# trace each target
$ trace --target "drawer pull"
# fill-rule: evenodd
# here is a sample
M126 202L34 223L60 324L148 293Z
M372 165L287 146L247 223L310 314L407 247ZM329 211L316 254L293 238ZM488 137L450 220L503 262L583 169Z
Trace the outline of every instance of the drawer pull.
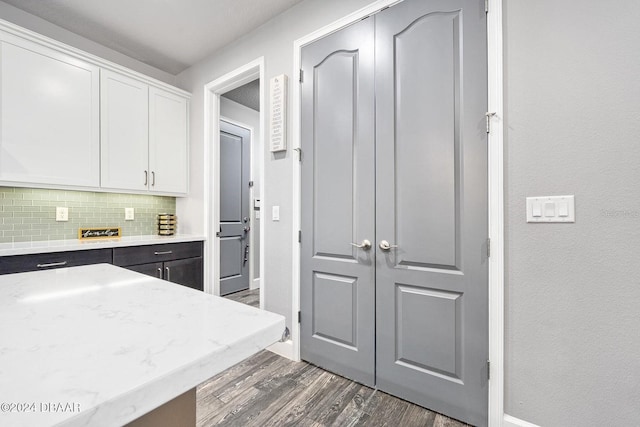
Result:
M63 262L59 262L40 264L36 264L37 268L43 268L59 266L63 266L67 264L67 261L61 261Z
M170 267L165 267L166 275L166 279L167 281L171 281L170 276Z
M153 253L156 255L163 255L172 254L172 251L170 250L168 251L157 251Z

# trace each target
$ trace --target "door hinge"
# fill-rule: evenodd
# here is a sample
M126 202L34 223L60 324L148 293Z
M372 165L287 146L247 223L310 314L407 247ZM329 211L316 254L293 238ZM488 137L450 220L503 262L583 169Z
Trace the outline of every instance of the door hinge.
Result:
M487 257L489 258L491 255L491 242L490 238L487 238Z
M494 112L487 112L485 113L486 119L486 133L489 134L491 129L490 126L491 122L491 118L497 114Z
M298 235L298 242L301 243L302 234L301 230L299 230Z
M298 323L301 323L301 311L298 311Z
M487 360L487 379L490 380L490 362L491 361Z
M253 187L254 185L254 181L249 181L248 185L250 186L248 187Z
M489 0L485 0L485 13L488 13L489 9Z
M302 69L300 69L299 72L299 82L302 83L303 81L304 73Z
M297 147L299 148L294 148L294 151L298 152L299 156L299 162L301 162L303 157L303 153L301 148Z

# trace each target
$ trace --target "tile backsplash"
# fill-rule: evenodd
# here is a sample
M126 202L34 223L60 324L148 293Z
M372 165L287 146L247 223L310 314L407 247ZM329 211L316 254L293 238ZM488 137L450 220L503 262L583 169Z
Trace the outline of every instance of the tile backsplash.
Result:
M24 188L0 187L0 243L52 240L76 239L79 227L121 227L123 236L152 235L157 233L156 217L158 213L175 213L176 201L174 197L91 192ZM55 215L57 206L68 207L69 222L55 222ZM135 208L135 219L131 221L124 221L124 208Z

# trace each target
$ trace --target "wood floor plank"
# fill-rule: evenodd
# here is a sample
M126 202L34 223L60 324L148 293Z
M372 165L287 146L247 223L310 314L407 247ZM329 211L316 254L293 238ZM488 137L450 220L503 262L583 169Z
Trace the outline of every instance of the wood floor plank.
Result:
M438 414L415 405L410 404L401 420L400 420L398 425L409 427L433 427L435 419Z
M400 419L402 419L409 406L412 405L410 403L379 391L376 391L375 395L377 395L378 401L374 409L369 413L370 417L368 420L366 425L370 427L397 426Z
M245 304L258 308L260 304L260 300L259 289L248 289L224 296L226 298Z
M247 371L244 376L227 382L225 387L220 388L216 393L217 397L224 402L228 402L232 400L238 395L243 393L249 388L254 387L256 383L268 379L277 374L276 373L287 368L289 364L287 360L280 357L275 359L272 363L256 366Z
M445 416L441 414L437 414L434 421L433 427L471 427L469 425L454 419Z
M281 409L265 422L264 427L283 427L296 426L303 422L313 422L305 418L307 407L305 403L299 403L301 399L307 399L309 393L313 394L317 392L317 390L301 389L291 401L286 403ZM317 378L317 381L321 381L323 378Z
M338 385L338 388L329 393L326 393L323 400L321 400L317 408L322 409L314 414L314 412L310 411L307 417L324 425L333 425L336 420L345 409L357 393L361 386L358 384L342 378L341 384Z
M334 421L333 426L339 426L350 427L356 425L358 421L364 412L364 408L374 392L372 388L366 386L360 385L360 387L349 403Z
M224 389L230 385L238 381L238 378L242 378L247 376L249 372L256 369L256 367L263 366L265 367L280 360L280 357L271 352L265 351L261 351L255 355L235 365L210 379L198 386L198 389L205 393L209 390Z
M258 392L248 405L245 405L243 411L234 413L232 416L227 417L217 424L220 426L260 426L264 425L265 421L274 416L279 410L283 406L297 393L298 383L289 379L284 375L280 379L269 382L267 387L261 389L253 388Z
M282 427L292 426L311 427L352 427L356 426L377 427L469 427L464 424L379 391L353 382L305 362L294 362L267 351L263 351L205 382L197 390L197 426Z
M295 426L304 419L315 422L314 420L309 420L307 416L310 409L316 407L319 403L325 390L330 382L332 375L325 371L321 372L316 369L310 377L310 381L305 384L299 383L300 392L284 406L279 411L276 415L266 422L265 426L273 427L284 426Z
M250 388L244 393L238 396L233 400L225 404L222 409L204 414L197 419L204 421L200 426L205 427L217 425L234 425L233 420L242 417L243 413L247 411L253 404L260 394L260 391L254 388Z

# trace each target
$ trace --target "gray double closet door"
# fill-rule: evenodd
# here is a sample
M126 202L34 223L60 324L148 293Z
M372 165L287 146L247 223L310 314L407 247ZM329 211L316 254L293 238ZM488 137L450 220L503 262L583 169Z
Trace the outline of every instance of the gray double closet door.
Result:
M486 22L483 0L407 0L302 48L302 115L301 119L302 153L301 326L301 357L320 367L474 425L486 425L488 408L488 280L487 136L485 122L487 103Z

